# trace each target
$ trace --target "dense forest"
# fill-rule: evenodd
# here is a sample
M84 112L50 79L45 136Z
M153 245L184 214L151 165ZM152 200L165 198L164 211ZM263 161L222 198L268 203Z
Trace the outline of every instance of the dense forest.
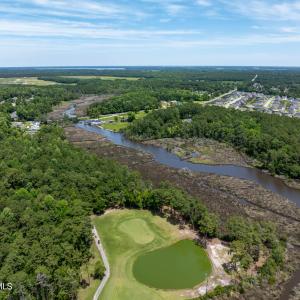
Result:
M88 110L88 115L93 117L97 117L102 114L108 114L122 112L131 112L129 111L137 112L141 110L148 110L158 108L159 104L158 99L145 91L140 91L138 92L132 92L126 93L120 96L114 97L105 101L101 103L96 103L90 106Z
M238 86L241 91L257 92L261 92L265 94L274 95L287 96L296 98L300 98L300 73L296 70L290 70L289 72L285 71L262 72L258 73L258 76L254 83L252 82L245 82Z
M1 118L0 156L1 162L0 207L1 249L0 272L2 282L12 282L14 286L13 293L14 299L33 297L37 299L44 297L55 299L73 299L79 285L79 270L81 265L88 260L91 241L91 227L89 218L90 214L106 207L106 203L113 206L117 201L126 201L126 195L139 190L140 181L126 169L111 162L100 160L82 151L76 150L62 139L62 129L55 127L46 127L33 137L14 129L10 129L8 123ZM1 292L2 299L7 299Z
M249 68L226 68L222 69L212 68L127 68L123 70L96 70L92 69L80 70L68 70L52 69L46 70L22 68L16 69L0 69L0 77L27 76L36 76L41 79L56 82L55 86L33 86L1 85L0 92L0 103L6 102L6 108L1 104L0 110L15 111L11 104L16 103L18 108L17 112L21 119L25 120L42 119L52 106L62 101L66 101L77 98L84 94L108 94L116 96L111 100L101 104L96 104L90 109L90 114L95 117L103 113L112 113L145 109L150 106L157 108L160 101L176 101L181 102L206 101L236 88L243 91L256 91L276 95L285 95L293 97L300 97L300 73L298 69L275 70L264 70ZM98 78L84 78L84 76L116 76L120 78L124 77L124 80L102 80ZM126 80L127 77L135 78L139 80ZM77 78L64 77L73 75ZM251 80L257 75L255 82ZM135 102L132 106L129 102Z
M10 112L16 111L17 114L20 120L42 120L46 118L46 113L50 112L53 106L58 104L64 101L68 101L74 99L80 95L79 92L74 89L70 89L59 86L43 87L28 86L24 87L18 86L2 86L0 89L0 102L3 105L0 105L0 111L5 112Z
M90 106L88 110L88 114L93 117L98 117L99 115L106 114L125 112L131 112L129 111L137 112L141 110L149 111L150 110L159 108L161 101L170 102L174 101L179 102L205 101L211 99L207 93L198 94L187 90L171 89L167 89L165 88L158 91L151 91L145 89L132 92L125 93L119 96L113 97L101 103L96 103Z
M153 68L130 69L122 70L117 71L117 76L122 77L134 77L148 80L140 80L137 84L141 87L151 87L151 89L157 87L161 89L165 88L174 88L187 89L191 91L205 91L209 94L216 96L225 92L230 89L237 88L242 91L254 91L272 95L278 95L300 98L300 75L299 68L274 69L270 68L266 69L262 68L200 68L195 67L187 68ZM47 80L53 80L63 83L77 83L81 81L77 79L63 78L58 76L54 76L59 70L53 70L50 76L41 78ZM112 76L116 75L116 71L110 70L104 70L100 71L92 70L82 70L81 73L85 75L95 75ZM65 75L73 75L72 71L66 72ZM257 74L257 78L254 83L252 80Z
M157 213L166 205L178 212L186 221L199 230L202 235L210 237L219 236L230 241L235 254L233 264L240 261L243 268L247 269L252 262L258 259L257 254L261 250L271 253L265 267L261 268L261 279L272 279L281 265L283 258L283 244L278 238L275 228L268 223L259 223L233 218L228 221L226 226L220 227L219 217L208 211L200 201L168 185L155 189L142 181L138 175L111 161L98 158L82 150L78 150L64 140L62 129L55 125L43 127L34 137L11 127L6 114L2 114L0 120L1 131L0 142L0 158L1 162L0 181L0 227L1 237L0 241L1 253L0 267L1 281L12 282L14 287L13 291L1 294L0 299L6 299L9 293L11 299L27 298L40 299L44 297L54 299L74 299L80 283L79 269L90 257L89 249L91 244L91 226L89 217L92 213L101 214L106 208L113 207L145 208Z
M106 76L131 77L145 79L132 84L141 87L152 86L172 88L188 89L194 91L205 90L209 93L213 93L219 89L223 89L225 85L230 89L237 87L241 90L248 91L259 91L267 94L286 95L292 97L300 97L300 68L273 68L237 67L184 67L127 67L115 70L113 69L89 68L72 69L50 68L0 68L0 77L38 77L42 79L54 81L61 83L74 84L80 84L85 81L86 88L90 80L84 80L77 78L67 78L62 76ZM255 83L251 81L257 74L258 76L255 82L259 84L258 87L252 85ZM124 79L122 84L129 84ZM103 83L109 85L112 83Z
M50 86L32 86L2 85L0 89L0 111L11 112L16 111L20 120L46 120L46 114L51 111L52 107L64 101L72 100L86 94L107 94L114 95L114 97L100 104L95 104L90 108L89 113L91 116L96 117L102 114L142 110L149 109L158 108L160 101L178 101L183 102L200 101L204 101L228 91L232 88L231 84L219 82L202 82L195 85L165 80L158 79L152 80L139 80L135 81L123 80L77 79L54 77L50 79L60 82L58 85ZM68 84L59 84L66 80L71 82Z
M155 111L147 115L144 119L135 121L127 130L127 134L133 138L148 139L152 139L181 136L182 137L203 137L212 139L230 144L252 157L257 159L262 163L262 167L267 169L273 173L286 175L292 178L300 179L300 119L272 115L256 112L243 112L235 110L211 106L203 106L195 104L186 104L172 108ZM185 122L189 120L190 118L192 122Z
M274 173L283 174L295 178L300 178L300 142L299 138L300 120L259 113L249 113L215 107L205 107L193 102L207 100L235 88L248 87L257 70L223 70L191 68L187 69L152 68L141 69L135 68L116 72L109 70L62 71L54 70L43 71L32 69L2 70L3 76L36 76L59 83L52 86L33 86L1 85L0 91L0 273L2 282L13 282L14 290L0 293L0 299L56 299L61 300L74 299L80 284L80 267L88 261L91 255L89 250L92 240L90 215L103 213L105 209L113 207L145 209L161 214L163 207L169 207L205 237L219 237L229 242L233 255L233 260L227 270L247 269L259 259L259 254L264 253L268 258L263 266L259 268L259 281L274 282L277 271L283 266L285 243L270 222L257 222L239 217L233 217L226 220L209 211L202 202L164 182L158 189L142 181L139 175L110 160L102 159L74 147L65 140L62 128L55 124L45 124L37 134L31 135L12 126L9 113L16 112L20 121L27 120L47 121L46 115L54 105L77 98L86 94L110 94L112 98L100 104L91 105L89 112L92 116L117 112L147 110L152 111L143 119L134 121L126 132L131 137L141 139L169 137L205 137L226 142L262 162L263 167ZM137 81L65 78L61 75L102 75L124 77L138 77ZM162 110L158 109L161 101L177 101L177 106ZM265 71L265 86L278 84L277 79ZM293 79L283 73L283 81ZM297 94L298 76L294 80Z

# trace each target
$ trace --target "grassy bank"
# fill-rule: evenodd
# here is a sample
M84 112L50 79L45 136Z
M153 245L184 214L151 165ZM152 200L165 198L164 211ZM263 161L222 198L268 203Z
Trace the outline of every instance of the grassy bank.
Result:
M124 120L127 120L129 113L118 113L120 114L107 115L103 115L99 117L99 120L106 122L102 126L103 128L117 132L127 127L130 123ZM135 118L137 119L141 119L147 114L143 111L140 111L136 113L135 114Z
M92 256L88 263L83 265L80 270L81 280L85 280L89 285L85 288L80 288L78 292L78 300L92 300L95 293L100 283L100 279L95 279L91 276L94 272L97 261L102 261L100 254L95 244L95 242L94 241L91 248L91 252Z

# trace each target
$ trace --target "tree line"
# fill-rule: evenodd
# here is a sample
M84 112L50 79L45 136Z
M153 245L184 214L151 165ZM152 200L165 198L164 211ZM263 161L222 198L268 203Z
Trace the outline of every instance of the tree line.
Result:
M154 212L162 212L167 206L206 237L219 237L227 239L236 253L236 261L241 261L242 267L247 268L251 262L257 260L257 247L271 253L281 243L275 229L267 223L260 222L229 220L223 231L218 216L208 211L204 203L165 183L157 189L142 181L138 174L134 173L114 162L106 159L102 159L74 147L65 141L62 129L55 125L43 127L34 137L11 127L7 115L2 113L0 119L1 132L0 141L0 229L1 235L0 244L1 252L0 267L1 281L13 283L14 289L0 294L0 299L16 299L23 298L40 299L44 298L59 299L74 299L80 282L79 270L81 265L87 262L90 257L89 249L92 241L90 215L103 213L107 208L116 207L120 208L124 207L150 210ZM269 268L265 273L269 275Z
M115 96L100 103L96 103L91 105L88 110L88 115L92 117L97 117L103 114L110 114L124 112L137 112L141 110L147 111L159 108L161 101L170 102L178 102L185 103L183 102L204 101L209 100L210 96L206 93L197 93L189 91L189 90L171 89L164 88L164 89L157 90L153 91L153 90L142 89L130 92L125 93L119 96Z
M16 112L20 121L25 120L31 121L36 120L46 120L46 114L51 111L53 106L57 105L63 101L68 101L79 97L80 93L73 89L60 86L53 86L41 87L31 86L27 87L17 86L5 86L0 89L0 103L3 103L0 106L0 111L7 112L12 113L10 112L16 111Z
M138 120L131 124L126 133L133 138L146 139L153 139L171 137L199 137L210 138L221 142L225 142L231 145L262 163L262 167L274 174L279 174L298 179L300 178L300 119L267 114L256 112L244 112L232 109L228 109L212 106L202 106L195 104L185 104L174 108L155 111L147 115L144 119ZM192 122L185 122L188 118Z

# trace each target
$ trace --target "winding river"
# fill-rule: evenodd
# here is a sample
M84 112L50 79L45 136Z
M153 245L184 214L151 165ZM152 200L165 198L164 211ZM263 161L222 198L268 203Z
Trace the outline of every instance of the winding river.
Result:
M283 196L293 202L300 208L300 190L288 186L280 179L263 172L258 169L232 165L218 165L196 164L183 160L176 155L160 147L149 145L147 145L127 139L123 134L114 132L98 127L88 125L88 122L80 121L76 126L87 131L96 133L105 137L114 144L141 151L151 154L155 161L173 168L181 169L184 168L195 172L208 173L229 176L252 181L275 193ZM73 113L72 109L69 113Z

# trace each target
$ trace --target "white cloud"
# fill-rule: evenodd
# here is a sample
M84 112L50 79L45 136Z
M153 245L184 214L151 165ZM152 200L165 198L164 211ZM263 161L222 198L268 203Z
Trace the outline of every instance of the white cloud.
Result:
M109 26L94 25L94 24L86 22L63 21L61 22L44 22L0 20L0 35L20 37L41 37L45 38L54 37L61 37L77 39L101 39L124 40L137 40L153 38L172 37L190 35L199 35L201 32L197 30L145 30L119 29Z
M210 47L214 46L227 47L233 47L231 46L238 47L248 46L267 45L281 44L294 43L300 43L300 34L295 34L293 35L289 34L285 35L281 34L271 34L267 35L261 34L255 35L246 35L239 37L226 37L228 38L221 37L217 37L209 39L205 39L189 41L170 41L170 44L177 47Z
M233 12L237 12L243 15L251 18L256 19L275 21L284 20L295 21L299 21L300 17L300 1L286 1L284 2L280 1L276 1L276 3L264 0L263 1L253 0L244 1L242 0L220 0L223 4Z
M212 2L209 0L197 0L196 3L201 6L207 7L212 6Z
M201 32L192 30L147 30L143 29L139 30L117 29L110 27L96 26L90 23L78 22L63 22L55 24L44 22L16 22L0 20L0 45L9 39L17 45L22 45L28 43L39 45L45 43L54 43L58 48L60 46L72 49L73 46L90 47L102 47L114 49L114 47L125 48L139 48L150 47L163 48L167 47L176 48L182 48L223 47L235 47L284 44L300 44L300 34L286 29L281 28L276 34L254 34L235 36L231 36L217 35L213 37L208 36L204 36ZM63 39L56 39L59 37Z
M176 15L182 12L185 8L183 5L171 3L170 4L166 4L166 7L165 5L168 14L171 15L175 16Z
M171 21L173 19L169 18L161 18L159 21L162 23L167 23Z
M294 33L299 32L299 28L293 27L281 27L280 30L280 32L287 33Z
M50 1L48 0L33 0L32 2L38 5L45 5L50 3Z
M143 2L147 4L153 4L157 7L161 8L162 9L170 16L176 16L184 11L188 8L188 2L183 0L140 0Z
M15 1L2 0L0 3L0 11L4 13L43 17L41 16L73 17L85 19L92 19L99 18L97 19L108 18L113 19L126 18L134 16L138 18L145 17L148 15L144 12L128 5L124 5L112 3L112 1L101 1L85 0L83 1L77 0L13 0ZM31 6L28 5L29 2Z
M145 59L144 64L154 57L157 50L157 57L164 57L163 53L179 53L180 57L189 59L188 53L194 51L196 57L200 57L199 52L207 53L202 57L210 56L215 50L233 53L239 51L249 53L249 47L263 51L267 49L282 49L276 53L282 54L288 49L297 56L300 43L300 0L287 1L267 0L147 0L128 1L124 0L0 0L0 52L12 56L20 47L30 49L38 53L40 49L45 49L45 53L53 55L53 62L60 58L60 52L73 54L73 50L79 53L77 57L88 57L89 50L99 57L99 52L104 51L111 54L118 50L117 58L123 57L126 61L126 54L134 61L138 53L150 53ZM213 23L205 23L206 18L221 19L225 22ZM237 30L233 29L233 24L242 25ZM34 62L35 56L28 50ZM138 22L142 17L144 22ZM19 54L14 54L17 60ZM230 18L230 24L226 23ZM189 30L183 28L195 28Z

